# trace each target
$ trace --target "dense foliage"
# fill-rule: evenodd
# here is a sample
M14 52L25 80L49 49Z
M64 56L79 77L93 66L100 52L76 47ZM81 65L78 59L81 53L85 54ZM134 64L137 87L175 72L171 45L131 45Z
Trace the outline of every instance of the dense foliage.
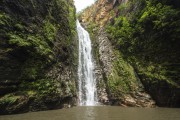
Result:
M157 90L162 87L167 90L171 91L173 93L167 93L169 97L169 101L173 101L171 98L174 93L176 96L180 95L174 91L179 88L180 84L180 78L179 74L180 70L179 68L180 54L179 47L180 43L179 38L180 40L180 8L179 4L180 4L177 0L172 1L170 0L138 0L132 0L125 4L120 5L118 11L118 15L111 22L107 27L107 31L112 42L115 47L123 53L124 58L133 65L138 74L146 86L147 90L154 95L152 95L155 99L159 99L156 94ZM170 107L174 103L169 102ZM158 105L162 105L166 103L162 103ZM175 101L178 102L177 98Z

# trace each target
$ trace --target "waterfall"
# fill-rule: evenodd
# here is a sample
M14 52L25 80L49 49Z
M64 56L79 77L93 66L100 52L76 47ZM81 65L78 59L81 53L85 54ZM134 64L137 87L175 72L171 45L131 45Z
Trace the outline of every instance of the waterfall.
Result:
M78 87L79 101L79 105L82 106L92 106L97 104L97 100L96 85L96 81L95 76L93 72L94 68L94 64L93 63L91 49L92 49L91 44L91 42L89 34L80 24L78 20L77 21L77 27L79 42L79 57L78 74Z

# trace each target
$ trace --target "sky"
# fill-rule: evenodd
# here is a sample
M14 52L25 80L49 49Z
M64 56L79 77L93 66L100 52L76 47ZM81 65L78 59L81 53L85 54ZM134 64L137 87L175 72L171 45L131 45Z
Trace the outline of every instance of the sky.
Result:
M95 0L74 0L75 2L75 4L77 12L78 12L87 7L88 6L89 6L94 3Z

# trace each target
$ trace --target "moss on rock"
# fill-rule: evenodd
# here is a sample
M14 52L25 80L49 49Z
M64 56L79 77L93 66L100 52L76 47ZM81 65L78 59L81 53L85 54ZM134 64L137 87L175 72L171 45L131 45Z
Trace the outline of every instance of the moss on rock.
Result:
M76 89L75 81L77 77L76 74L77 58L78 50L77 52L76 25L75 8L72 0L43 0L45 1L37 0L16 0L12 1L6 0L2 0L0 3L0 60L1 64L0 68L0 88L5 88L0 97L1 105L1 109L0 114L17 113L24 111L34 110L43 110L48 109L59 108L63 107L63 103L74 104L72 101L76 96ZM14 91L8 91L7 89L10 85L15 87ZM23 108L24 104L27 106Z

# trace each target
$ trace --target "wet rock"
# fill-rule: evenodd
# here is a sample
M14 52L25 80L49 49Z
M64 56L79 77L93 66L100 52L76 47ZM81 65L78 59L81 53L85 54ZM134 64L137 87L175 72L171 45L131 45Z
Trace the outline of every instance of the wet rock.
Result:
M106 86L103 78L102 71L102 70L98 64L95 64L95 69L94 68L97 83L97 92L98 100L99 102L104 104L108 104L109 100L106 89ZM95 63L95 61L93 62Z
M21 95L11 95L7 96L4 96L4 97L0 99L0 108L1 108L0 110L0 114L5 114L9 113L10 114L15 113L19 113L28 111L28 104L29 98L27 96Z
M136 105L136 101L134 100L135 99L130 96L125 96L124 100L124 104L131 107L135 107Z
M5 86L0 86L0 95L4 95L8 93L11 93L17 90L17 86L15 85L7 86L3 85Z

